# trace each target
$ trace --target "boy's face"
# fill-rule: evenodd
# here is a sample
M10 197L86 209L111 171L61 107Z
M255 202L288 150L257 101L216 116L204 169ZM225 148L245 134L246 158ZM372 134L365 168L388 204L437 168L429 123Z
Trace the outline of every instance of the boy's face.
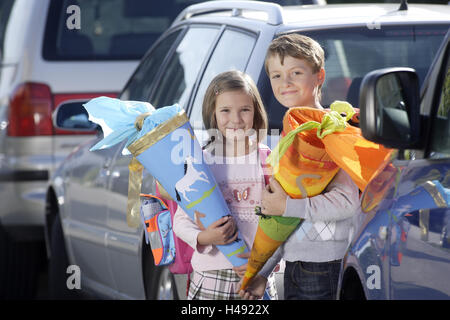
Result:
M325 72L323 68L315 74L309 63L305 60L286 55L282 64L279 55L273 55L268 60L268 65L269 76L273 92L277 100L284 106L289 108L301 106L320 107L318 95L318 89L319 85L323 84L325 77Z

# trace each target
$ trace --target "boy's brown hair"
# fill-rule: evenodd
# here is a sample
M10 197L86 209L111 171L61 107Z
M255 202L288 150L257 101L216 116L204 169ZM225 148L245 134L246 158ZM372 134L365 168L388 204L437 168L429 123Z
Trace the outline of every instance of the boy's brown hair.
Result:
M309 37L295 33L282 35L274 39L269 46L265 60L265 69L267 74L269 75L268 65L268 61L271 57L278 56L283 64L285 56L290 56L297 59L302 59L307 61L311 67L314 73L319 72L321 68L324 68L325 60L325 55L323 49L318 42ZM319 97L321 90L321 86L319 86Z

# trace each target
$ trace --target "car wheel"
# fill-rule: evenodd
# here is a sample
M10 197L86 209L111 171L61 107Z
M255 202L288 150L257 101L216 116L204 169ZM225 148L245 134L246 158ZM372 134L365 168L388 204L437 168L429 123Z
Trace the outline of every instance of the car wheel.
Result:
M22 242L14 240L0 225L0 300L5 299L31 299L35 298L38 276L40 270L42 259L45 255L45 248L43 243L37 242Z
M179 300L179 298L174 277L167 266L155 266L154 263L153 257L150 250L148 245L144 244L144 259L143 263L144 273L145 290L146 296L148 300Z
M173 275L170 271L168 267L155 267L152 272L151 283L148 283L146 287L149 288L147 295L148 299L153 300L179 300L176 288L175 280Z
M365 294L360 279L357 274L357 272L352 268L348 268L345 273L342 282L342 286L340 294L340 300L366 300Z
M49 284L49 294L51 299L63 299L68 300L77 299L80 297L75 290L70 290L67 286L67 280L68 278L67 269L70 264L66 250L64 236L62 229L61 221L59 215L56 215L51 228L51 237L50 244L51 256L49 262L48 276Z
M176 292L176 286L173 274L170 272L169 268L165 267L161 270L159 278L157 282L157 295L156 299L159 300L178 300L178 298Z

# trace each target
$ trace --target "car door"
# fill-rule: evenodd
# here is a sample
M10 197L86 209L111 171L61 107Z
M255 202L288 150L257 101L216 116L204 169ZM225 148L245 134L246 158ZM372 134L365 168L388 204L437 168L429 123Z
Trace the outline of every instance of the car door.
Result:
M113 288L111 268L108 262L105 246L107 207L109 199L108 192L108 183L111 172L110 167L112 160L118 151L117 147L90 152L88 148L82 148L80 152L73 155L69 178L66 182L66 203L68 215L63 221L67 235L73 262L81 269L81 281L94 290L100 290L109 295L108 288Z
M182 40L177 39L174 50L170 50L169 42L173 43L176 39L174 34L169 35L166 41L161 41L152 52L145 58L122 95L121 99L148 101L157 108L178 103L182 106L186 107L198 76L219 34L220 26L190 27L186 32L181 33ZM112 168L108 206L108 233L107 237L108 249L108 257L114 276L117 290L121 294L138 298L145 298L143 286L141 254L142 250L142 228L136 229L128 227L126 220L126 214L129 172L128 167L131 156L117 155ZM143 187L142 192L154 193L154 178L144 171Z
M449 67L450 49L447 41L447 47L441 52L440 63L436 64L430 76L431 82L428 86L422 104L430 102L430 106L422 105L422 111L427 111L430 119L430 132L426 147L425 158L411 160L404 172L398 187L398 193L397 200L393 207L390 225L390 257L391 299L450 299L449 277L450 271L450 239L449 235L450 219L450 91L450 71Z

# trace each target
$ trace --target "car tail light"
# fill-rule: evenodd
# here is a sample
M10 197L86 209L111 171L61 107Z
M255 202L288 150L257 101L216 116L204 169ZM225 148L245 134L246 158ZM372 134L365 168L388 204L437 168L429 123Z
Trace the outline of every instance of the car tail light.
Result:
M25 136L48 135L53 135L53 130L52 119L51 115L53 108L53 102L50 88L47 85L38 83L24 83L16 88L12 94L10 100L9 120L8 131L8 136Z
M52 118L52 112L61 103L68 100L88 100L100 96L116 97L118 93L86 93L64 94L52 94L50 87L48 85L40 83L25 83L18 86L11 96L10 100L8 134L10 136L35 136L58 135L92 134L92 132L81 132L60 130L53 127Z

